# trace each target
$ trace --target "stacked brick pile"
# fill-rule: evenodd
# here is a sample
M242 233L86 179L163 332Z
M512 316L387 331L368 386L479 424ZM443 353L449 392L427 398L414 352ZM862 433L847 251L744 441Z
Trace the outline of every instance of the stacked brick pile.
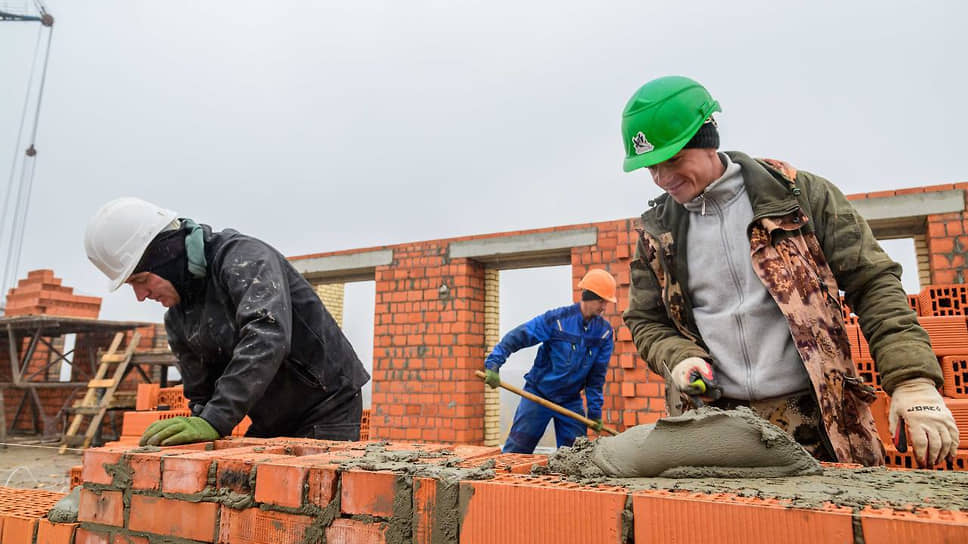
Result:
M46 519L47 513L54 504L66 495L65 494L39 490L16 489L0 487L0 544L71 544L77 523L55 524Z
M930 336L933 349L941 367L945 382L941 391L946 403L953 413L961 435L958 454L953 461L944 461L936 469L968 470L968 320L968 284L952 285L931 285L924 287L918 295L909 295L909 303L919 316L919 321ZM916 466L911 447L906 453L898 452L893 445L889 429L889 397L880 387L880 378L876 371L872 354L858 323L858 318L844 305L844 314L852 350L852 357L862 378L877 390L878 398L872 407L879 434L886 449L888 466L911 468Z
M82 296L73 294L73 288L62 286L62 280L54 276L53 270L44 269L30 271L25 279L19 280L18 285L8 291L5 313L7 317L23 315L49 315L65 317L97 318L100 310L101 298Z
M101 298L76 295L71 287L64 286L52 270L32 270L7 295L5 317L34 316L49 316L98 319ZM73 390L60 387L40 387L35 390L46 425L57 425L62 421L60 417L63 408L83 395L84 390ZM106 349L114 337L115 332L87 332L77 335L71 357L75 368L91 368L98 362L90 360L98 351ZM40 372L55 355L45 344L38 342L23 374L30 377L31 381L60 382L60 365L52 365L44 372ZM7 389L4 393L5 405L0 408L6 410L7 421L15 431L35 431L31 417L20 416L12 425L27 392L22 389ZM141 336L139 350L157 349L166 346L163 324L137 329ZM115 394L116 401L134 397L134 386L139 380L137 373L130 373ZM8 348L3 347L0 351L0 383L13 381ZM30 344L29 338L20 337L17 346L18 355L23 356ZM107 417L102 425L104 435L114 434L112 417ZM57 350L63 351L64 338L47 338ZM90 378L89 373L73 372L71 381L84 381ZM58 428L44 428L45 433L54 434L62 430ZM160 367L155 369L156 373L161 371ZM133 332L128 332L128 340Z
M616 485L576 482L548 471L544 455L501 454L495 447L402 443L347 443L309 440L232 438L187 448L144 449L109 447L85 451L78 522L74 537L34 538L3 539L4 544L228 543L239 544L531 543L536 542L574 543L689 542L695 543L858 542L898 543L916 541L922 544L968 541L968 513L920 504L920 497L911 497L912 505L897 508L858 503L849 507L826 502L808 505L756 495L664 489L635 489ZM39 529L46 524L38 507L20 517ZM836 466L840 470L868 470Z
M124 412L121 436L118 441L107 444L111 446L124 445L136 445L147 427L156 421L178 417L187 417L191 415L188 405L188 400L183 393L183 385L162 388L157 384L139 384L137 389L136 410ZM233 429L232 436L243 436L251 423L250 418L246 417Z

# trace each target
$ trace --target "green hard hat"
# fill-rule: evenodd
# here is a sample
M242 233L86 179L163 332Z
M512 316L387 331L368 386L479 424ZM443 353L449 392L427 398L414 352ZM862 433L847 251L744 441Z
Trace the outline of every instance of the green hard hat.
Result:
M721 111L720 106L702 85L692 79L680 76L667 76L650 81L637 90L624 108L622 122L622 133L626 154L623 166L625 172L658 164L670 158L681 150L697 132L712 113Z

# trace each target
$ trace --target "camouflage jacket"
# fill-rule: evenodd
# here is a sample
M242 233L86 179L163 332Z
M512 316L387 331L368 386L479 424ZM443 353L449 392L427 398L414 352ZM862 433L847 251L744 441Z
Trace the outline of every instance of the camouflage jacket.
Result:
M870 229L838 189L826 180L778 161L755 160L742 153L727 152L733 161L740 164L755 217L748 229L752 266L786 317L820 407L827 445L838 461L872 465L883 464L883 452L868 405L874 398L871 388L857 377L837 295L843 289L848 304L855 309L882 379L882 386L889 394L897 384L910 378L929 377L941 385L941 373L927 335L908 305L900 280L900 266L889 258L878 245ZM630 302L624 316L637 348L652 370L660 374L689 356L711 359L696 326L689 297L685 242L690 216L685 208L663 194L643 216L636 255L631 264Z

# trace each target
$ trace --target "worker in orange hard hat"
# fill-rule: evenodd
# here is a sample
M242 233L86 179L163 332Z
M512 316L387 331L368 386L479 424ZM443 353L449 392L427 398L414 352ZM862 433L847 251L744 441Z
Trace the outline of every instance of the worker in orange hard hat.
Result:
M531 369L525 376L525 390L580 414L585 412L580 394L584 390L587 403L587 418L596 422L595 431L602 431L603 390L608 364L614 348L614 335L611 325L602 315L608 304L616 302L616 280L606 270L592 269L577 283L581 293L580 302L551 310L515 328L506 334L485 360L486 375L485 383L493 389L500 385L499 370L510 354L520 349L542 343ZM559 447L572 444L576 437L586 434L587 426L522 397L515 415L511 430L502 451L510 453L532 453L550 420L554 419L556 442Z

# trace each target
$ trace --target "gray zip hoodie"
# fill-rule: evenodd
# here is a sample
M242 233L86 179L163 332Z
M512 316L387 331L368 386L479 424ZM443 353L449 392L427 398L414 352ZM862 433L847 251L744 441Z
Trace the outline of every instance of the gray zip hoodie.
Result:
M753 211L745 187L740 165L731 161L727 155L720 152L719 156L726 167L724 174L706 188L702 194L683 206L690 212L687 239L687 259L689 270L689 290L699 331L711 354L715 371L725 397L746 400L760 400L805 391L812 387L793 340L787 321L752 267L747 230L753 219Z

